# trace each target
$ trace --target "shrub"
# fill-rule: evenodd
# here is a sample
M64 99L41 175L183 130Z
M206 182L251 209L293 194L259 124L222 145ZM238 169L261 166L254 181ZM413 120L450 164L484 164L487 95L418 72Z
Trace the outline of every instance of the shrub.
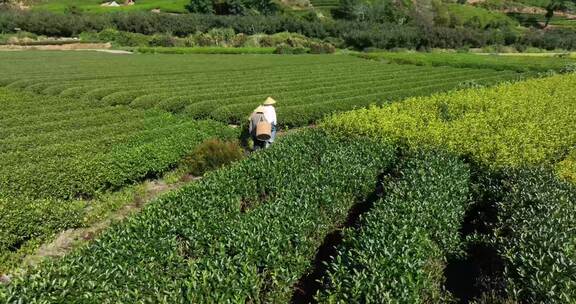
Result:
M576 93L576 75L565 75L510 84L505 84L492 88L475 89L439 94L429 97L413 98L406 101L381 108L364 109L332 117L325 122L324 126L331 132L353 136L364 135L386 141L393 141L413 147L425 146L432 147L443 147L460 155L464 155L474 162L492 168L515 167L528 165L553 164L576 142L576 134L572 126L576 125L576 108L572 98Z
M236 35L231 39L231 46L236 47L243 47L247 42L249 38L249 36L245 34L241 33L240 33Z
M311 43L310 46L310 53L315 54L330 54L335 52L336 50L334 46L328 43Z
M382 108L360 110L331 117L323 126L331 132L354 137L367 136L413 148L424 147L443 148L463 156L480 169L490 173L504 171L503 186L483 185L491 197L497 197L498 221L493 243L505 264L504 276L507 284L508 297L523 303L570 303L576 296L574 292L576 284L574 246L575 240L573 231L576 188L570 183L559 181L554 173L543 169L511 169L555 164L573 147L576 137L572 126L576 125L573 98L576 78L572 75L564 75L489 88L467 90L414 99ZM562 175L571 175L570 157L557 165Z
M41 241L57 232L81 226L86 204L80 201L61 201L44 199L40 200L17 198L0 198L0 230L3 232L0 235L0 274L9 269L4 269L3 256L6 254L16 252L25 245L28 241Z
M152 37L148 43L149 46L156 47L173 47L176 45L176 41L171 35L167 34L164 34L160 35L156 35L152 36Z
M576 149L573 148L566 158L564 160L557 164L557 170L561 177L575 184L576 184Z
M58 98L43 98L43 107L39 109L31 105L29 101L37 99L37 95L11 92L0 92L0 99L15 105L20 105L20 110L15 113L16 117L6 116L3 124L9 128L10 136L3 136L0 152L5 152L0 162L0 196L5 195L18 197L66 199L80 197L90 197L102 190L118 188L128 183L158 174L178 163L182 157L197 145L209 138L218 137L225 139L237 138L238 132L219 123L209 121L197 122L182 118L175 117L160 111L143 112L123 107L105 110L93 107L92 103ZM38 124L42 127L47 120L56 125L51 131L34 129ZM34 131L32 135L27 133L30 128ZM92 113L100 114L91 119ZM41 116L40 111L48 111Z
M129 46L133 47L138 46L148 46L152 38L148 36L142 34L120 31L112 29L105 29L97 34L98 40L104 42L111 42L121 46Z
M572 64L568 64L561 68L559 72L562 73L576 73L576 63Z
M270 34L285 32L300 33L307 37L321 39L331 38L335 41L343 41L342 45L332 43L340 47L349 47L361 50L368 47L388 49L399 47L414 49L477 47L492 45L532 46L547 49L564 49L568 50L576 48L576 35L574 31L563 29L553 29L544 31L532 30L520 34L513 30L490 29L486 30L465 28L451 28L435 26L417 26L409 24L369 22L335 21L327 21L317 18L307 19L284 15L264 15L224 16L192 14L157 14L145 12L121 12L105 14L62 14L31 10L32 11L0 12L0 32L11 33L17 28L40 35L61 36L71 36L90 31L98 32L106 28L113 28L123 31L148 35L170 32L179 37L184 37L198 32L205 33L214 28L232 28L235 32L250 35L259 33Z
M425 53L419 52L405 53L380 52L378 53L362 54L356 55L365 58L379 60L401 64L408 64L438 66L450 66L462 68L485 68L499 70L511 70L519 72L527 72L531 71L544 72L551 70L559 71L574 63L573 59L565 58L561 59L542 56L538 57L528 56L510 56L490 55L490 56L466 53Z
M5 302L69 302L81 298L85 301L100 302L113 298L118 302L189 302L196 303L219 302L253 302L284 303L289 301L295 283L310 268L317 249L328 234L345 221L348 211L354 203L365 198L373 189L378 173L394 160L394 150L390 147L369 141L332 138L319 130L306 130L282 138L269 149L255 153L251 157L226 168L209 173L203 179L148 205L141 213L122 223L111 228L88 246L59 260L43 264L12 280L10 286L0 286L0 301Z
M183 159L182 164L186 169L187 171L196 176L202 176L206 172L217 169L243 158L244 152L237 142L225 142L218 139L210 139L197 146L194 151Z
M507 292L510 297L522 303L572 303L576 297L576 234L574 228L576 209L576 185L558 180L553 171L543 168L536 169L524 169L507 172L500 193L502 198L498 205L498 223L493 242L505 264L504 276L507 281Z
M306 48L300 47L292 47L286 44L279 44L274 51L275 54L302 54L307 53L308 50Z
M469 183L470 173L467 165L456 157L442 152L424 152L420 151L407 156L393 172L394 178L389 177L385 179L384 198L376 202L372 210L363 215L358 229L351 228L345 231L343 243L339 248L337 257L330 263L325 281L327 289L318 294L318 302L337 303L436 303L445 302L447 296L443 294L443 269L448 255L458 253L460 249L460 239L459 232L469 200Z
M175 113L185 112L195 119L210 117L223 122L238 124L246 118L253 109L273 91L279 102L280 124L294 126L312 123L331 113L344 111L373 104L381 104L416 95L428 95L434 92L449 90L466 80L473 80L485 85L520 77L518 73L507 71L500 72L486 69L465 69L386 65L347 56L220 56L216 58L209 56L138 56L122 57L93 54L61 53L21 54L32 62L48 61L40 67L48 75L61 75L53 69L60 68L59 60L78 60L82 57L81 63L64 69L77 80L71 82L56 76L49 79L38 79L32 76L39 71L25 68L19 60L9 60L14 54L1 54L5 61L5 72L0 77L0 83L5 83L14 88L27 89L48 94L62 95L94 101L97 105L126 105L141 109L157 108ZM197 48L139 48L138 52L178 54L273 54L274 48L227 48L223 47ZM112 65L129 62L111 71L102 62ZM302 52L283 45L283 52ZM137 72L143 69L154 70L153 74ZM197 70L203 70L210 75L198 74ZM228 90L221 90L220 85L224 85ZM109 76L115 76L115 81L111 81ZM128 77L131 85L126 87ZM95 73L103 77L94 78Z

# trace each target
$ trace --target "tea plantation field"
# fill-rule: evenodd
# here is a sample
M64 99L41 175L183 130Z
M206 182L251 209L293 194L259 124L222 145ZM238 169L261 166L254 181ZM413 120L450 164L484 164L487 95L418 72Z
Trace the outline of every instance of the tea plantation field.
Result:
M203 180L154 202L139 215L107 231L98 241L59 260L43 264L15 280L0 292L0 297L10 302L50 301L54 302L89 301L210 303L215 302L288 303L297 299L329 303L443 303L455 298L491 297L495 301L515 301L521 303L572 303L576 297L575 254L576 185L558 177L551 166L571 154L576 144L574 94L576 76L569 75L410 99L405 102L346 113L326 119L319 128L300 131L284 137L270 149L206 176ZM457 268L465 262L479 268L467 273ZM318 260L317 251L335 247L331 254ZM329 236L343 229L340 240ZM462 281L470 286L458 288Z
M177 163L197 145L209 138L236 139L239 133L217 122L209 121L194 121L177 117L165 112L132 109L124 106L114 107L100 107L83 101L35 95L27 93L15 92L0 87L0 204L0 273L6 267L4 259L19 251L28 242L38 241L59 231L80 226L87 211L88 200L104 190L118 189L135 181L160 174Z
M5 72L0 75L0 84L10 88L95 102L101 105L124 105L136 109L157 109L182 114L195 119L211 118L222 122L238 124L267 96L272 96L279 101L278 110L281 117L280 124L291 126L303 126L314 122L327 114L374 104L381 104L411 96L422 95L453 89L466 82L473 81L480 84L492 84L521 77L518 73L511 71L497 71L489 69L459 69L448 67L424 67L386 64L345 56L211 55L135 55L123 56L93 53L27 53L0 54L0 69Z
M485 54L463 53L420 53L398 52L375 52L373 53L362 53L357 56L369 59L392 62L402 64L412 64L422 66L447 66L465 68L486 68L498 70L514 70L520 72L534 71L539 72L555 71L557 72L570 70L574 70L576 65L576 61L571 54L553 55L547 55L546 53L534 54L527 53L521 54Z
M94 13L106 13L122 11L149 11L154 9L158 9L164 12L175 13L186 13L187 11L185 7L190 2L183 0L173 0L169 1L159 0L140 0L137 4L129 6L125 6L123 1L118 1L116 2L122 6L115 7L101 6L101 4L108 1L88 0L60 0L56 1L50 0L36 0L31 2L31 7L35 10L44 10L56 12L64 12L72 7L83 12Z
M0 52L0 282L0 303L444 303L479 300L489 303L573 303L576 299L576 183L576 75L569 74L531 79L514 69L443 67L392 64L345 55L120 55L72 52ZM237 140L241 131L227 124L242 124L252 109L270 94L277 99L280 125L303 127L280 137L270 149L257 152L150 202L137 214L106 229L93 240L63 256L32 267L17 265L25 250L34 249L61 231L82 226L92 199L105 191L113 192L170 170L206 139Z
M573 179L576 173L573 163L576 144L576 75L567 75L498 86L494 88L470 90L412 99L386 107L359 110L333 117L325 121L325 128L336 134L371 138L383 143L401 145L412 151L438 149L462 156L461 160L447 158L439 165L437 156L424 156L425 163L408 159L399 183L389 190L391 194L365 219L364 228L346 235L339 257L330 268L327 280L329 288L320 298L333 302L364 301L377 302L385 289L393 299L404 299L408 302L420 302L428 297L441 299L443 276L438 274L438 265L429 265L430 261L445 263L457 248L465 248L469 256L460 263L471 263L479 268L463 268L469 271L480 271L473 285L468 286L477 294L457 294L463 290L453 290L458 297L471 298L483 292L521 303L573 303L576 299L576 233L576 186ZM462 158L474 169L467 173ZM462 212L468 203L468 213ZM471 195L472 202L464 201ZM451 280L462 280L461 276Z

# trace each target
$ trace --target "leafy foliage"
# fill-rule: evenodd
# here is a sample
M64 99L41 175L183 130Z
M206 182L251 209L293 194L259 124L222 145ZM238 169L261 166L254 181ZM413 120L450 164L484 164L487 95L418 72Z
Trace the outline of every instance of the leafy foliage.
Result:
M218 139L209 139L196 147L192 153L183 159L182 163L188 171L196 176L200 176L207 172L239 160L243 158L244 152L237 142L224 142Z
M329 272L325 280L328 288L318 295L319 301L329 303L438 303L443 301L443 267L447 255L458 252L460 245L459 229L468 203L469 191L468 186L470 174L467 165L454 156L439 152L425 152L419 151L407 157L397 169L396 176L385 181L384 196L361 220L360 229L351 228L345 231L343 244L338 249L339 254L329 267Z
M486 68L498 70L512 70L520 72L527 72L531 71L546 72L550 70L554 70L558 72L568 72L565 67L576 64L576 60L569 58L547 57L540 56L506 55L484 55L461 53L408 53L378 52L376 53L359 54L363 58L388 61L401 64L411 64L427 66L448 66L464 68Z
M90 196L101 190L120 187L132 181L163 172L178 162L180 158L204 140L216 136L227 138L233 138L237 136L235 131L215 122L195 122L159 112L146 112L124 108L109 108L91 107L88 103L56 98L45 99L41 108L34 101L39 95L11 93L3 90L2 101L6 106L4 112L0 115L4 124L0 165L0 195L25 196L32 198L58 198L65 199Z
M28 242L49 236L59 231L80 226L87 203L73 199L92 197L105 190L117 189L135 181L163 172L177 164L183 156L206 139L216 137L229 139L238 137L238 132L216 122L195 122L160 112L135 110L124 107L100 107L90 103L76 100L43 96L27 93L17 93L0 88L0 104L3 110L0 114L0 205L0 268L3 253L17 251Z
M325 128L331 132L353 136L362 135L386 141L393 141L413 147L442 147L469 158L475 163L491 168L514 167L526 165L555 164L576 142L576 134L573 127L576 123L576 110L573 100L576 76L572 75L564 75L510 84L506 84L493 88L466 90L413 99L381 108L362 109L330 118L324 124Z
M34 242L41 241L59 231L82 226L85 213L85 203L78 201L57 201L49 199L2 198L0 198L0 243L0 273L3 273L10 264L10 255L26 249L26 245L30 242Z
M250 11L265 14L271 14L278 11L279 7L276 2L269 0L191 0L189 5L185 7L192 13L227 15L241 15L249 13Z
M564 75L500 86L488 89L473 89L415 99L381 108L360 110L332 117L323 124L326 129L341 135L352 136L367 136L413 148L430 147L447 149L461 155L473 163L477 169L489 172L508 172L503 179L503 186L482 185L488 196L498 198L498 221L493 243L505 264L504 276L507 282L508 296L521 302L534 303L550 301L556 303L571 303L574 298L574 221L574 185L558 180L554 173L541 169L508 170L515 168L557 164L573 147L576 141L576 134L573 129L576 109L572 100L575 77L571 75ZM569 156L557 166L561 175L569 178L574 175Z
M503 13L488 10L470 5L452 4L445 4L448 12L448 18L440 20L436 19L437 23L453 27L464 26L470 28L477 28L486 29L490 28L501 29L512 28L518 25L516 21ZM442 24L442 22L446 22L446 24Z
M16 89L29 90L45 94L65 96L88 100L99 105L125 105L137 109L149 109L154 108L175 113L183 113L195 119L211 118L223 122L237 124L244 122L251 111L271 94L278 101L279 125L300 126L314 122L327 114L375 104L380 104L412 96L453 89L464 81L471 80L481 84L489 84L520 77L516 72L504 71L422 67L391 65L363 60L349 56L318 56L312 55L290 56L263 55L259 56L169 56L126 56L122 57L98 54L50 53L34 54L21 53L17 54L1 54L0 68L7 72L0 77L0 83ZM67 72L62 69L62 64L70 60L78 63ZM38 74L38 67L31 62L42 62L43 73ZM30 64L21 64L22 60L27 60ZM113 71L106 66L117 66ZM60 68L58 75L52 71Z
M510 296L523 303L572 303L576 297L576 234L574 230L576 219L576 186L559 180L552 171L545 169L525 169L508 173L501 191L502 199L498 205L499 213L498 229L494 232L494 243L505 263L505 276L508 283L507 290Z
M557 171L559 172L560 176L576 184L576 149L573 148L566 158L557 165Z
M290 297L293 285L308 269L317 248L328 233L345 220L349 208L373 189L377 174L393 160L394 150L386 146L362 140L335 139L320 131L301 131L282 138L274 146L230 167L210 173L202 180L151 204L140 214L122 224L113 227L89 246L58 261L45 264L14 280L8 287L0 287L0 301L44 301L67 302L78 300L100 302L113 298L116 302L286 302Z
M412 5L410 1L377 0L373 1L345 0L340 2L339 4L334 10L334 15L336 18L340 18L359 21L368 21L382 23L390 22L389 23L403 24L408 22L410 13L409 9Z
M302 34L309 38L326 39L341 41L339 47L362 49L372 47L384 49L403 48L415 49L481 47L489 45L511 45L520 49L532 46L547 49L576 49L576 32L564 29L518 31L507 29L480 29L457 27L436 26L432 24L405 24L405 18L401 13L398 18L393 16L395 23L383 23L368 21L325 20L318 18L305 19L287 15L261 15L249 14L245 16L222 16L206 14L160 14L140 12L132 12L101 14L65 14L33 10L24 12L18 11L0 12L0 32L11 33L16 28L37 34L64 37L79 35L83 32L98 32L108 28L113 28L120 31L149 35L171 33L179 37L184 37L198 33L206 33L215 28L232 28L235 32L250 35L263 33L270 34L289 32Z

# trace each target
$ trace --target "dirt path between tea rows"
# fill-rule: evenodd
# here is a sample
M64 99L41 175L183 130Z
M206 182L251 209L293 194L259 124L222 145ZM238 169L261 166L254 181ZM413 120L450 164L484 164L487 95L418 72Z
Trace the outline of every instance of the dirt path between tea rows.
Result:
M24 265L35 265L45 258L61 257L65 255L75 248L84 243L93 239L112 224L121 221L130 216L140 211L146 205L163 194L180 188L192 181L200 179L187 176L182 181L175 184L168 184L162 180L154 180L145 182L145 190L143 195L139 194L135 195L133 201L129 204L110 214L106 219L91 226L83 228L71 229L62 232L51 242L43 245L37 250L35 254L29 256L24 259Z
M178 183L169 184L161 179L148 181L144 182L144 189L143 193L135 193L133 198L130 203L111 213L105 219L86 227L69 229L59 233L51 242L41 245L34 253L29 255L24 258L19 269L15 269L13 274L18 274L24 271L30 266L34 266L48 259L59 258L64 256L73 250L87 244L103 232L113 224L120 222L129 217L138 213L149 203L168 192L177 190L194 181L201 179L201 177L194 177L190 175L184 175ZM0 283L9 284L12 275L2 274L0 277Z

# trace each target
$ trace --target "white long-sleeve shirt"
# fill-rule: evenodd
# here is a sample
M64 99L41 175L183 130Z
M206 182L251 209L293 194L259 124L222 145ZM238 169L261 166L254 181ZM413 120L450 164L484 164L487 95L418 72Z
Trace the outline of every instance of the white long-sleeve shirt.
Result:
M263 114L267 121L273 125L277 125L277 118L276 111L274 107L275 106L268 105L267 106L263 106L264 109Z

